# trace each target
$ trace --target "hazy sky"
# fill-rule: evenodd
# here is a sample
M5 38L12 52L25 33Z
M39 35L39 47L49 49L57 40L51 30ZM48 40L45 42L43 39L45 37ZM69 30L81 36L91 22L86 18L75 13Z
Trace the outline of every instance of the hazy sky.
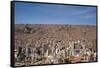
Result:
M96 7L79 6L63 5L47 4L32 3L28 3L16 2L15 7L15 20L16 24L72 24L77 25L75 24L80 25L95 25L96 23Z

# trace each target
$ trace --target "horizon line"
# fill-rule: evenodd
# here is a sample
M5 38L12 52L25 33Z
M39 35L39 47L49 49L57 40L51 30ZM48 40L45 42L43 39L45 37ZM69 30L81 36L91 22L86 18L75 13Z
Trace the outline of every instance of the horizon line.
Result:
M98 24L36 24L28 23L29 25L79 25L88 26L88 25L92 26L96 26ZM26 25L27 23L23 23L19 24L20 23L15 23L15 25Z

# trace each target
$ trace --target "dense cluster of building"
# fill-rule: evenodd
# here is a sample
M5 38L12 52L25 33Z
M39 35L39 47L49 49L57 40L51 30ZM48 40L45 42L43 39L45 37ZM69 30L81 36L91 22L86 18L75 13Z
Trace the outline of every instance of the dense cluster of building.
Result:
M17 46L16 45L15 52L15 63L16 61L15 65L17 66L26 65L26 66L28 65L32 65L47 64L52 64L67 63L74 63L83 62L87 62L96 61L96 52L95 52L91 49L89 49L85 47L87 45L85 44L79 40L75 41L69 41L69 44L68 45L64 44L64 41L62 40L48 40L45 42L39 42L39 41L35 43L29 43L24 46L25 47Z
M75 63L90 62L97 61L97 55L96 46L95 27L89 26L74 26L54 25L53 26L49 25L33 25L30 29L29 25L27 25L24 27L22 28L22 25L21 26L22 29L19 30L20 29L17 29L15 35L16 33L15 40L15 45L14 56L15 66L26 66L33 65L50 64L66 64ZM92 35L91 36L88 34L92 33ZM16 27L19 28L20 28L20 27ZM91 31L92 30L94 31Z

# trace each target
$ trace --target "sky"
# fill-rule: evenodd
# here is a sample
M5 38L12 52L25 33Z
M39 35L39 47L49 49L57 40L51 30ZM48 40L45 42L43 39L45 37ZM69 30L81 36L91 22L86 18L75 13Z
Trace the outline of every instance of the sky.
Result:
M30 3L16 2L15 5L15 23L18 24L64 24L79 25L96 25L96 7L87 6L83 6L67 5L62 5L52 4L34 3Z

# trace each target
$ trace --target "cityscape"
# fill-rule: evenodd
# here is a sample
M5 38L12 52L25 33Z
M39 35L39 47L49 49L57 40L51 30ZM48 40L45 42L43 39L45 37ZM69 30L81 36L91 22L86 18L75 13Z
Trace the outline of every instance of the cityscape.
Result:
M34 65L51 64L67 64L76 63L89 62L93 62L97 61L97 57L96 42L96 26L92 26L86 25L88 26L76 25L43 25L35 24L37 25L21 24L22 25L16 24L15 35L15 66L27 66Z

